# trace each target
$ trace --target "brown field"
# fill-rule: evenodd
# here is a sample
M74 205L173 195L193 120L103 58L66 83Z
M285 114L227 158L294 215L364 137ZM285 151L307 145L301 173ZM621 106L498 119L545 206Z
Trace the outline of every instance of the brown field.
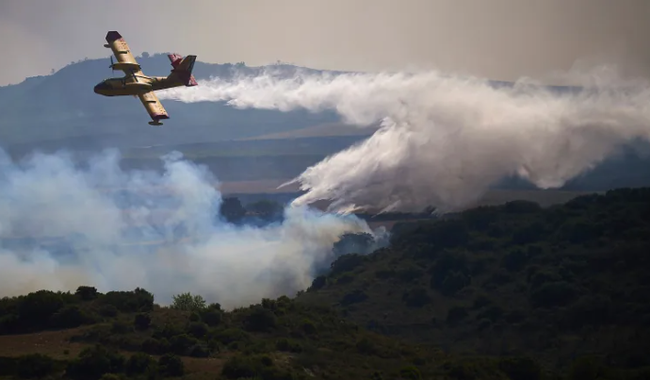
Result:
M71 343L70 338L80 334L91 327L80 327L80 328L52 331L47 331L29 334L5 335L0 335L0 357L14 357L29 354L38 353L50 356L53 358L62 360L77 357L83 349L91 346L91 344L81 343ZM191 379L200 379L211 378L220 373L223 365L230 355L226 353L216 357L205 358L181 357L186 369L186 375L182 378ZM126 351L119 352L127 358L133 353ZM150 355L157 360L158 355Z
M79 334L88 327L79 328L56 331L47 331L30 334L6 335L0 335L0 356L11 357L34 353L36 352L48 355L58 359L63 359L76 356L89 345L78 343L70 343L69 338Z

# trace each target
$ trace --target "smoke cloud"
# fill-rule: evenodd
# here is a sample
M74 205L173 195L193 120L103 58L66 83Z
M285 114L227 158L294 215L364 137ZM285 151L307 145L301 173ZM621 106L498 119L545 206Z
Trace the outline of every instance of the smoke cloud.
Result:
M309 168L295 179L307 193L294 201L294 205L303 205L322 199L332 200L331 210L348 211L363 208L386 211L421 211L430 205L442 212L460 209L480 198L492 184L507 176L519 176L542 188L558 188L568 180L592 168L617 150L621 145L634 139L649 140L650 134L650 88L643 82L621 80L614 68L600 67L595 70L555 74L543 80L578 85L563 90L541 86L528 77L506 87L483 79L450 75L434 71L407 73L371 73L315 74L299 73L289 78L269 72L257 77L242 77L227 81L217 78L202 82L199 87L164 90L159 97L186 102L225 101L233 107L275 109L282 111L303 108L316 112L326 109L336 110L345 122L365 127L381 121L381 128L367 140L329 157Z
M23 162L14 162L0 149L0 255L0 296L16 295L41 289L73 290L80 285L96 286L100 291L127 290L142 287L154 293L157 303L168 304L174 294L189 291L228 308L251 304L265 297L290 296L310 285L315 270L333 258L332 247L344 233L371 232L366 223L352 216L340 216L322 213L303 207L286 208L284 222L261 228L228 224L217 217L222 195L210 184L216 181L207 169L184 160L178 152L163 157L165 172L123 171L119 168L119 153L113 149L91 158L82 169L69 154L35 154Z

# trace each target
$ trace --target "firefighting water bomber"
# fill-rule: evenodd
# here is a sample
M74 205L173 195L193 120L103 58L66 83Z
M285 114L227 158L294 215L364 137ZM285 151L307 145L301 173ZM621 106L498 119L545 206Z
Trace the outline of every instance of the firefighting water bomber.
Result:
M126 41L117 31L109 31L105 38L108 43L103 46L111 49L117 60L115 64L112 54L110 69L115 70L120 70L124 72L124 76L105 79L94 87L94 93L106 96L131 96L138 97L151 118L150 125L162 125L160 120L169 119L169 115L155 94L155 91L182 86L192 87L198 85L192 73L193 68L197 55L189 55L183 58L180 54L167 54L172 66L171 73L165 77L148 76L144 74L140 65L132 54Z

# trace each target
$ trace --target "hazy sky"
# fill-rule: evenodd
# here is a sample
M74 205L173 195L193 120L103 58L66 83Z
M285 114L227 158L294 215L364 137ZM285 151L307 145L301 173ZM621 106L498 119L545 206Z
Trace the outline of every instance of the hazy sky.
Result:
M244 61L250 65L266 64L278 60L318 68L361 70L398 69L408 67L433 67L501 79L511 79L523 75L535 76L553 70L568 70L578 59L593 62L614 62L635 75L650 76L650 0L259 0L138 0L0 0L0 49L4 56L0 79L0 85L20 82L27 76L46 74L78 59L109 57L110 51L102 47L107 30L117 30L126 38L135 54L173 51L183 54L197 54L199 60L218 63Z

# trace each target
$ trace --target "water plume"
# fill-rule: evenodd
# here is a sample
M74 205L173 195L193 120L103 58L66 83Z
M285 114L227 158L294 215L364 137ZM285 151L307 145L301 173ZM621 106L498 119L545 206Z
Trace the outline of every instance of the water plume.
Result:
M548 87L528 78L506 85L478 78L451 75L433 71L406 73L361 73L325 74L300 73L288 78L270 71L258 76L237 77L233 81L214 78L201 82L199 87L164 90L159 97L187 102L224 102L236 108L258 108L285 111L302 108L316 112L328 109L337 111L344 122L362 127L381 122L381 128L366 140L331 156L308 168L295 179L306 193L294 201L294 205L303 205L324 199L331 201L330 210L421 211L431 205L442 212L458 210L479 199L491 186L505 177L518 176L543 189L560 187L569 180L589 170L617 151L622 145L635 139L650 140L650 87L641 81L622 81L611 68L601 67L596 70L554 74L553 79L571 83L574 87Z

